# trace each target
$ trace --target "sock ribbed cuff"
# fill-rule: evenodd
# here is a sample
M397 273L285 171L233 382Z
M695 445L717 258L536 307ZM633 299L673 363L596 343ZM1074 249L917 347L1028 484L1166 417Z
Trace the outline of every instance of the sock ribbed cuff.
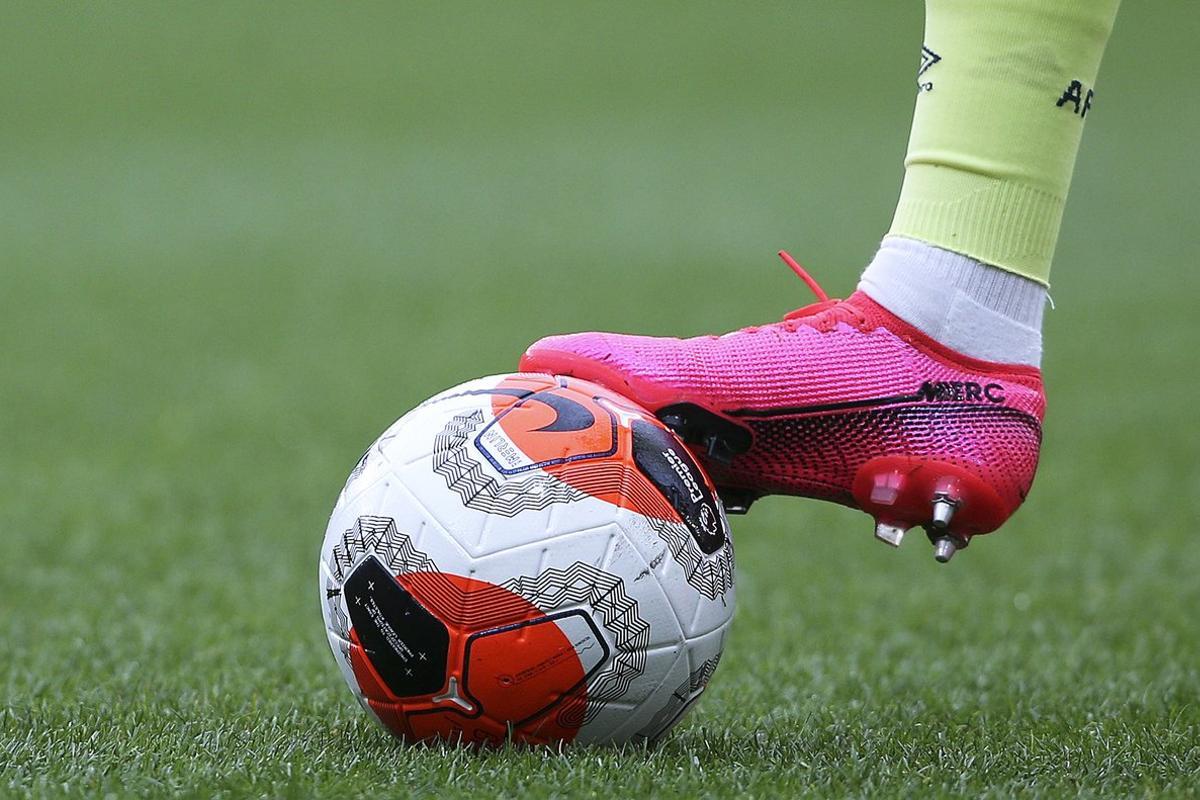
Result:
M1062 219L1065 199L1036 187L944 166L913 164L908 169L889 235L917 239L990 265L999 265L1005 270L1046 285Z

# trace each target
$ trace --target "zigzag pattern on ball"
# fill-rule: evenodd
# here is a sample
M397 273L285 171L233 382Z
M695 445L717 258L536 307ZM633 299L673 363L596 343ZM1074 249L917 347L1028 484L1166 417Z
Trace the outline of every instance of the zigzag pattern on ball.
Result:
M734 587L734 558L732 540L728 539L718 551L707 557L697 546L690 530L685 524L648 516L644 517L660 539L666 543L671 554L684 571L687 582L707 599L715 600Z
M365 515L359 517L352 527L344 532L340 542L332 548L330 567L339 582L344 582L346 573L366 554L373 554L379 557L395 575L414 572L438 572L437 564L423 552L413 547L410 536L398 531L394 518Z
M346 573L367 553L378 556L397 574L416 571L438 571L435 562L422 552L412 546L410 537L398 531L393 518L374 516L360 516L352 527L343 532L341 540L332 548L329 565L335 579L328 579L325 586L325 601L330 613L330 621L333 631L340 637L339 646L345 657L349 657L345 640L349 638L350 622L341 607L340 596Z
M536 471L526 478L501 482L486 474L481 463L471 458L466 445L484 421L482 411L476 410L469 413L454 416L436 437L433 455L433 470L446 480L447 487L458 494L463 504L472 509L510 518L522 512L542 510L553 504L578 501L586 497L585 493L542 472Z
M350 623L348 617L342 610L340 601L341 591L341 585L334 583L331 579L327 579L324 588L325 595L324 600L329 610L330 626L339 638L339 646L345 655L349 653L343 642L349 638Z
M356 463L343 487L342 494L344 495L348 493L351 486L364 471L368 462L371 451L375 445L373 445L365 451Z
M634 736L652 741L674 726L682 714L696 701L707 686L720 661L721 652L705 661L684 680L673 692L667 703L646 726Z
M577 561L565 569L549 568L535 577L518 577L503 583L503 587L521 596L539 608L557 610L577 604L588 604L604 625L614 636L614 651L608 665L594 677L587 689L587 708L569 707L575 714L583 710L583 719L563 721L575 724L582 724L593 719L605 703L624 696L632 683L645 669L646 651L650 641L650 625L638 615L638 602L626 594L623 580L589 564Z
M702 690L706 688L717 668L722 654L718 654L704 661L699 668L691 673L689 677L688 690L693 693ZM683 690L682 684L679 691Z

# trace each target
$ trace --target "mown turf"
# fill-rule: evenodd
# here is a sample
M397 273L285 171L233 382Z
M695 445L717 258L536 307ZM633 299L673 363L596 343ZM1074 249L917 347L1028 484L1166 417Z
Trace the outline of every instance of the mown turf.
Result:
M708 695L674 737L656 750L467 753L396 745L354 705L327 651L316 598L316 554L330 504L361 448L393 418L425 396L468 377L511 369L525 343L546 332L595 327L688 335L773 318L808 298L771 253L788 246L833 290L845 293L887 224L900 177L922 21L919 3L522 3L322 6L223 4L9 4L0 27L5 122L0 134L0 795L384 796L426 793L446 797L1196 795L1200 768L1200 555L1193 539L1200 511L1195 243L1200 171L1193 147L1200 111L1193 59L1200 21L1190 3L1146 0L1123 9L1091 116L1056 266L1046 368L1051 402L1041 475L1027 506L1007 528L940 568L920 540L894 553L872 541L866 516L810 502L771 499L737 522L739 610L730 647Z

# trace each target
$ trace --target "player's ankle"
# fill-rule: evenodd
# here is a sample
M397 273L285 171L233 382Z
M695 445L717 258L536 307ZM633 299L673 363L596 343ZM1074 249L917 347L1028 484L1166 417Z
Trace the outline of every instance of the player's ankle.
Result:
M924 242L891 235L883 240L881 247L861 277L858 289L900 318L951 349L971 357L996 362L1040 366L1042 345L1041 326L1047 290L1041 283Z

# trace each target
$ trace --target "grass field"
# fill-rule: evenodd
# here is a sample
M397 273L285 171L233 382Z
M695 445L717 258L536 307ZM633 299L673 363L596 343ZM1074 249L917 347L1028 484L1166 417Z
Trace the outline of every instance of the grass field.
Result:
M920 3L522 2L337 6L221 4L9 4L1 14L4 121L0 133L0 795L618 797L1197 795L1200 769L1200 439L1196 253L1200 103L1194 63L1200 20L1191 2L1128 2L1108 52L1057 256L1046 365L1050 405L1040 478L1025 509L1003 530L941 568L917 539L896 553L873 542L865 515L809 501L769 499L736 524L739 607L731 645L704 702L658 750L470 753L398 746L353 704L325 644L315 590L317 548L337 490L364 445L407 407L460 379L512 369L526 343L547 332L595 328L689 335L773 319L809 299L772 253L787 246L834 292L847 292L887 225L901 176L922 24Z

